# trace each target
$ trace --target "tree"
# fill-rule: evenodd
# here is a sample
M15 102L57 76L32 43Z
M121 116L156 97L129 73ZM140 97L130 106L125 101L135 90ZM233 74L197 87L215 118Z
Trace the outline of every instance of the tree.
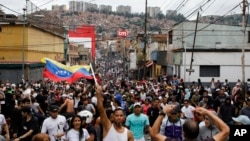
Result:
M159 12L156 16L157 19L161 20L165 18L164 14L160 13Z

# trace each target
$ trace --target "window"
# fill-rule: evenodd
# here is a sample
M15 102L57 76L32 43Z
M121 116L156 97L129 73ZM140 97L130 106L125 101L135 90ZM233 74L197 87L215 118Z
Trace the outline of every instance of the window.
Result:
M220 66L207 66L203 65L205 66L200 66L200 77L220 77Z
M87 55L83 55L82 58L83 61L88 61L88 56Z

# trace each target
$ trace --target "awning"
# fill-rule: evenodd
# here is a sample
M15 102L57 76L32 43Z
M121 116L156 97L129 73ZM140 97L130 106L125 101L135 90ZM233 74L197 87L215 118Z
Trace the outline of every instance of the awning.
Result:
M147 67L148 67L152 66L154 62L152 60L148 61L145 65Z

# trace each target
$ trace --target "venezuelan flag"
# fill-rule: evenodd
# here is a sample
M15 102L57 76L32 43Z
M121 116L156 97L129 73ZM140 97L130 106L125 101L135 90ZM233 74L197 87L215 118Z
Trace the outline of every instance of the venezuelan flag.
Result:
M43 72L43 76L44 78L48 78L56 82L61 81L67 81L68 83L72 83L76 81L80 78L93 79L93 77L89 72L90 68L91 67L87 65L83 65L67 66L62 64L54 60L47 58L43 58L42 57L41 62L46 64L45 68Z

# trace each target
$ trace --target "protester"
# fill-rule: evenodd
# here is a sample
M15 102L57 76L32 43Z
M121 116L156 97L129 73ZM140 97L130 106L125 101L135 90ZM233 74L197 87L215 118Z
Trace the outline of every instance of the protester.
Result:
M211 138L215 135L219 133L220 131L216 126L214 122L213 122L209 116L205 116L204 119L204 121L205 125L201 127L200 126L199 133L199 134L197 138L199 140L205 140L209 138ZM214 111L209 111L213 114L217 116L216 112Z
M82 110L84 111L80 111L80 112L76 114L79 115L81 117L82 121L82 127L86 129L87 129L89 136L90 136L88 140L91 141L97 141L97 134L95 128L92 124L93 120L93 115L90 111L86 110Z
M75 112L74 109L74 105L73 94L70 94L66 96L66 98L61 106L60 105L59 112L61 112L63 108L66 108L66 112L63 112L62 115L63 115L67 118L65 119L68 119L74 116Z
M241 113L240 111L240 115L245 115L249 117L250 119L250 97L247 97L246 100L246 107L242 108Z
M179 107L175 106L175 108L168 114L164 115L165 114L164 112L160 114L163 114L165 117L162 121L160 128L160 134L165 135L166 135L170 138L172 139L181 140L183 139L182 132L182 127L185 120L180 118L181 114L180 116L181 111L180 111Z
M221 141L226 140L229 135L229 127L218 117L213 114L208 110L204 108L200 107L198 108L196 108L195 111L196 112L202 115L207 116L213 121L218 128L219 128L220 132L212 137L213 138L206 139L206 141ZM192 120L186 120L184 124L183 125L183 135L185 139L185 141L195 141L199 134L199 127L196 121ZM154 124L150 132L150 134L153 138L154 140L161 141L166 141L169 137L165 135L160 134L159 131L161 123L165 115L164 114L160 114ZM164 109L163 113L169 114L174 108L174 106L167 105Z
M149 122L148 118L145 114L141 113L142 111L141 104L138 102L134 104L134 113L131 114L127 117L125 125L130 129L132 133L135 140L136 141L145 141L144 134L144 129L149 130L150 126L149 127Z
M65 137L65 132L68 128L68 123L67 125L66 118L63 116L58 114L59 107L56 105L50 105L49 108L50 113L50 117L49 117L45 119L42 126L41 133L45 133L49 134L50 138L51 141L57 141L59 139L64 139Z
M113 79L103 81L103 93L100 85L95 88L93 82L83 79L70 83L65 83L64 81L54 82L49 80L43 81L38 81L34 82L27 80L21 84L16 84L15 88L9 87L11 83L1 83L0 90L5 90L0 92L0 101L3 101L5 107L10 103L4 99L4 95L8 97L9 92L12 92L11 106L2 113L6 119L2 127L9 124L9 134L15 141L20 140L19 137L23 140L27 137L23 129L23 125L22 116L28 119L34 117L34 121L37 120L39 110L36 101L38 102L42 109L39 113L43 116L49 116L44 121L40 120L40 126L37 132L42 129L41 133L49 135L51 141L59 140L71 139L71 137L65 135L68 131L68 125L70 125L71 117L79 112L87 111L85 115L80 115L81 119L81 128L85 128L89 135L88 141L98 141L137 140L145 140L150 138L145 131L145 127L149 128L154 125L160 115L164 115L159 126L158 132L154 130L155 134L160 134L164 136L169 140L173 139L178 140L187 140L193 137L184 134L189 133L187 125L190 125L191 129L197 130L196 126L192 125L194 120L200 126L199 131L198 140L204 139L208 137L215 140L217 137L217 131L221 129L218 126L209 115L201 114L203 112L197 112L197 107L187 111L187 106L192 104L190 100L188 105L186 102L191 99L192 91L198 89L198 83L192 83L192 87L186 86L184 80L175 75L175 81L172 81L170 75L164 82L160 79L147 80L145 79L139 81L123 79L123 89L119 79ZM215 93L213 96L218 98L215 101L208 96L207 91L202 91L202 87L199 88L200 99L196 98L193 102L197 105L205 108L211 111L215 111L218 107L219 118L230 125L248 125L249 118L246 118L250 112L249 108L250 94L246 93L246 99L243 98L242 91L238 91L232 99L233 107L230 103L222 87L216 87L220 93L218 97ZM169 104L179 107L166 114L161 111ZM70 130L77 130L79 134L78 126L79 122L77 118ZM22 107L32 107L33 111L22 112ZM144 112L148 117L142 123L138 122L141 118ZM3 137L8 138L5 128L1 128ZM32 95L35 99L32 98L32 105L29 97L24 97L22 91L26 95ZM29 141L36 135L36 133L29 135ZM152 136L153 141L157 141L156 136ZM183 108L183 114L179 113ZM9 114L4 115L8 110ZM210 92L210 87L206 89ZM149 121L150 127L146 122ZM186 94L182 88L185 88ZM75 138L79 138L78 134ZM230 108L226 105L229 104Z
M233 124L238 125L250 125L250 121L249 117L248 117L245 115L239 115L238 117L234 117L232 118L235 123Z
M99 112L101 120L101 124L103 129L103 141L133 141L134 139L132 133L127 128L123 127L123 123L125 119L124 114L122 108L118 108L114 110L113 117L113 122L111 123L106 114L105 110L103 106L103 93L102 89L100 85L96 84L97 103L97 108Z
M194 109L195 109L191 104L190 106L190 101L188 100L184 100L184 105L181 109L182 114L181 112L181 118L186 119L194 119Z
M71 120L70 127L66 134L66 139L64 140L69 141L90 141L90 137L88 131L84 128L82 128L82 120L80 116L78 115L74 115L76 116L73 116Z
M18 138L16 137L21 136L20 130L21 132L22 128L22 110L21 112L22 105L22 101L20 100L18 100L18 106L16 107L12 110L11 119L10 129L12 136L10 137L14 138Z
M19 131L21 136L20 136L13 141L18 141L22 140L23 141L30 141L34 135L37 135L35 134L39 133L40 127L39 129L39 124L37 118L32 115L32 111L30 106L24 106L23 108L22 106L22 110L21 108L23 118L22 123L22 127L23 127L21 131Z
M33 135L32 141L50 141L49 135L44 133L40 133L36 134L34 137Z
M232 118L234 115L235 109L232 104L231 102L231 98L230 97L226 97L225 102L222 104L221 104L219 112L219 115L222 120L229 125L229 126L233 124L233 122Z
M5 140L6 138L7 141L11 139L10 138L9 128L4 115L2 114L0 114L0 140ZM2 134L3 130L1 129L4 129L5 133L4 137Z
M148 108L147 114L149 118L150 125L151 127L154 123L156 119L159 114L160 109L161 111L160 104L159 102L161 101L157 98L154 98L153 101L152 106Z

